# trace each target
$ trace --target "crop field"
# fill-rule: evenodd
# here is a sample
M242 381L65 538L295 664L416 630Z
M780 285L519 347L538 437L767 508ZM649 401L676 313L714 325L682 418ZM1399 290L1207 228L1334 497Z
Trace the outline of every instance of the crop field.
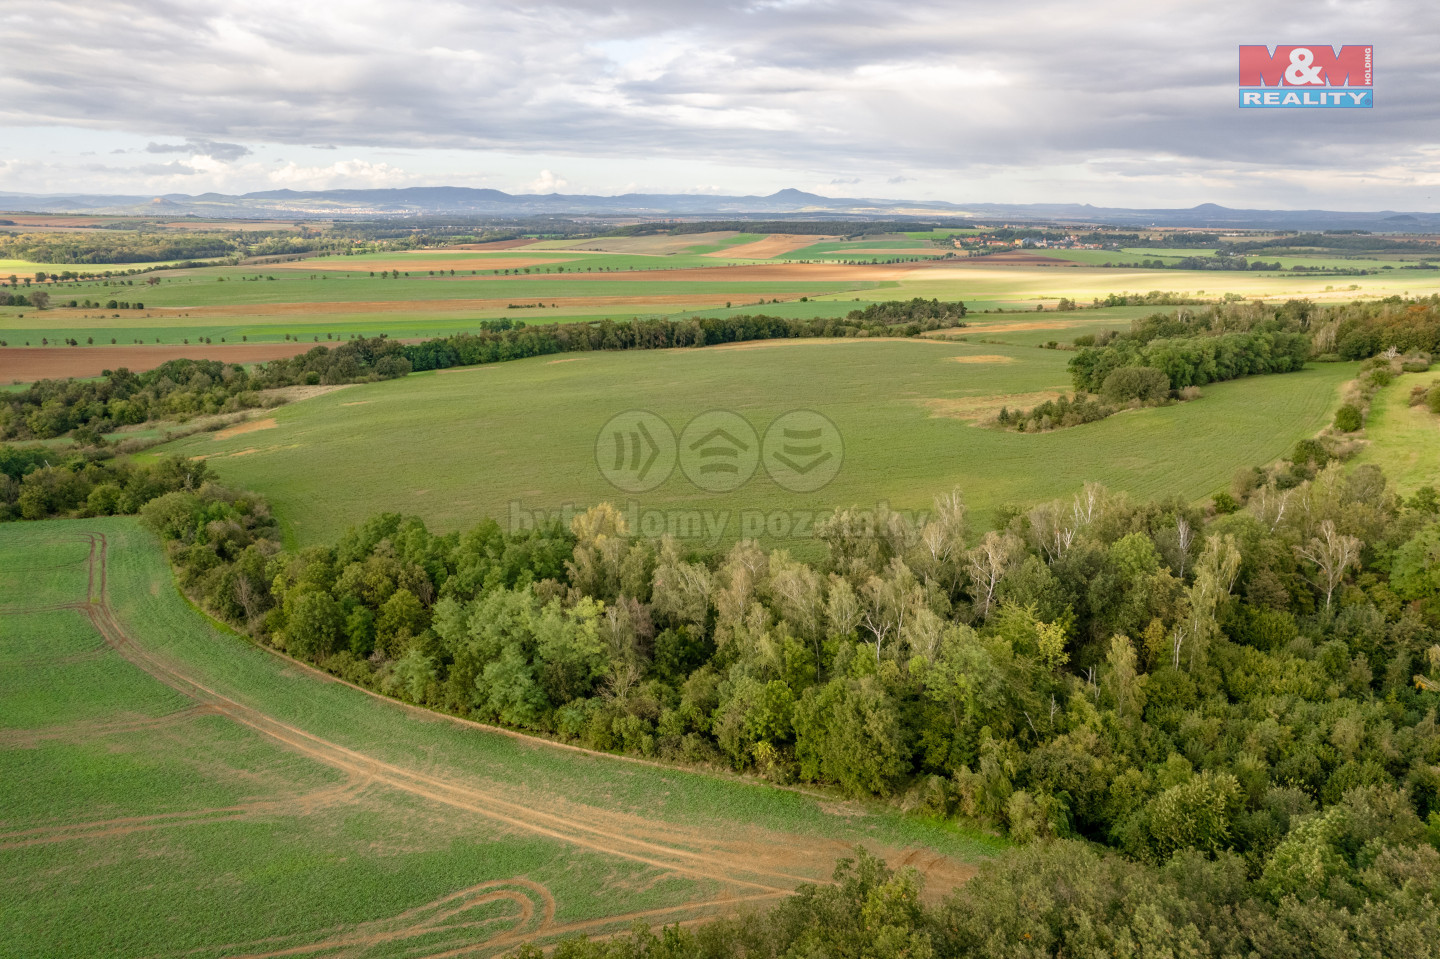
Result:
M941 893L972 873L972 863L1000 849L999 841L866 805L600 755L494 731L374 697L218 631L177 594L160 546L132 519L16 523L0 529L0 663L4 664L0 737L0 956L421 956L497 954L525 941L625 928L631 921L679 922L780 898L802 881L825 881L835 860L858 843L926 871L932 892Z
M1393 269L1367 276L1104 268L1102 262L1143 258L1175 260L1181 251L1044 250L1007 252L976 258L936 259L946 250L928 245L929 233L851 238L726 233L550 241L345 256L336 255L262 264L161 271L147 276L47 284L52 308L0 307L0 340L9 348L37 348L75 340L77 349L102 346L214 346L237 343L319 342L381 334L404 339L435 337L473 329L478 320L504 318L532 323L764 311L792 315L834 315L850 308L839 304L915 297L962 300L975 309L1031 310L1069 298L1083 304L1112 293L1159 290L1214 297L1226 292L1257 298L1351 299L1440 292L1440 270ZM1281 263L1374 268L1405 265L1401 261L1281 257ZM55 266L11 264L18 276Z
M435 337L472 329L477 321L503 317L532 323L764 311L787 315L836 315L846 302L918 297L964 301L976 310L1051 307L1063 296L1083 303L1114 292L1166 289L1198 296L1235 292L1248 297L1341 300L1397 294L1423 294L1440 289L1440 271L1391 271L1369 277L1101 268L1028 253L897 264L847 264L844 253L806 263L779 259L734 262L708 255L635 255L631 253L564 253L550 265L468 271L447 264L477 264L477 252L453 251L345 256L262 266L229 266L162 272L153 288L141 281L117 289L117 281L87 281L52 288L53 308L0 307L0 339L10 347L43 347L73 339L82 346L199 346L240 343L320 343L354 336ZM485 254L489 262L534 262L541 254L522 248ZM67 307L70 302L143 302L144 308ZM381 274L399 255L409 267L397 278Z
M504 524L609 500L628 508L659 511L649 524L685 522L697 513L708 519L706 538L719 542L755 535L774 541L806 540L805 518L850 505L926 510L935 496L960 486L981 520L1003 503L1025 504L1065 494L1091 479L1144 498L1174 491L1196 500L1225 487L1236 469L1271 461L1326 424L1338 400L1338 384L1354 375L1353 364L1321 365L1296 373L1210 385L1198 401L1122 414L1086 427L1036 435L1002 432L973 425L1001 409L1032 406L1070 388L1066 352L1020 344L1088 331L1082 312L1027 318L995 314L964 330L965 340L769 341L695 350L578 354L416 375L392 382L349 387L274 411L265 428L223 438L201 433L157 449L207 458L224 481L267 495L295 543L329 542L351 524L379 510L418 514L439 529L463 528L491 515ZM813 410L831 419L843 440L843 465L829 486L810 492L788 492L759 469L748 483L727 492L704 492L678 468L656 489L632 495L608 484L597 459L597 440L609 418L630 409L651 410L678 435L695 416L712 408L735 411L759 434L790 410ZM1095 322L1118 326L1123 315Z

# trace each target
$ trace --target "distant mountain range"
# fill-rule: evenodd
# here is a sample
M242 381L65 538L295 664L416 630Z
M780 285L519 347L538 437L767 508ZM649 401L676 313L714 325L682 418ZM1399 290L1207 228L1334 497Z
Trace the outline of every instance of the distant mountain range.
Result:
M564 216L658 218L885 218L906 217L1055 222L1143 227L1158 226L1215 229L1360 229L1381 232L1440 233L1440 214L1385 211L1263 210L1232 209L1209 203L1186 209L1139 209L1096 207L1086 204L1012 204L832 198L788 188L767 196L725 196L682 194L627 194L615 196L508 194L498 190L455 187L418 187L398 189L302 191L282 190L233 195L220 194L145 196L107 195L39 195L0 192L0 209L24 212L226 217L235 218L283 217L290 218L375 217L453 214L496 217Z

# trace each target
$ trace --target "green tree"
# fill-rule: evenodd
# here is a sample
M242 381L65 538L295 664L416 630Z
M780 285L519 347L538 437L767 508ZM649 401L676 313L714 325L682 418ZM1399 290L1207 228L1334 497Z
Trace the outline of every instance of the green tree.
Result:
M335 650L344 625L343 612L330 594L324 591L306 591L287 595L285 604L286 648L296 655L313 658L326 656Z
M909 750L896 706L874 675L855 679L837 678L824 686L808 688L794 710L796 752L803 778L834 782L851 795L889 795L908 768Z
M1149 828L1155 852L1162 861L1182 850L1192 849L1211 854L1230 846L1232 838L1232 822L1242 807L1239 783L1233 775L1215 773L1206 770L1164 791L1147 806Z

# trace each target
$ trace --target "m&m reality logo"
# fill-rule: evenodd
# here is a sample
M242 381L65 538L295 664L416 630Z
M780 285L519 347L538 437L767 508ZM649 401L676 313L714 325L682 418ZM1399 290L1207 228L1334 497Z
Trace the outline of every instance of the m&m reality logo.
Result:
M1330 45L1280 45L1271 50L1267 45L1240 45L1239 50L1239 107L1244 108L1373 108L1373 47L1369 45L1344 45L1337 51Z

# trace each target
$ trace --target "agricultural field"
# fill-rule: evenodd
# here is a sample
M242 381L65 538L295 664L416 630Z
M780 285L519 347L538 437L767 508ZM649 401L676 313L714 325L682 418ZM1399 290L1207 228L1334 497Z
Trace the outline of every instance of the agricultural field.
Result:
M1208 385L1199 401L1126 413L1080 428L1033 435L977 427L1003 407L1030 407L1070 389L1066 351L1036 348L1035 342L1128 323L1124 311L1086 323L1085 311L1022 319L1009 315L982 316L956 340L781 340L692 350L576 354L408 376L398 381L348 387L277 410L234 431L194 435L153 451L205 457L224 482L266 494L294 543L330 542L348 526L379 510L415 514L442 531L467 527L488 516L512 526L607 500L637 511L658 511L645 522L677 524L702 515L708 524L695 545L717 545L745 536L792 542L802 552L813 549L807 523L828 511L853 505L925 511L937 495L959 486L982 524L997 507L1057 497L1092 479L1142 498L1174 492L1195 500L1226 487L1236 469L1269 462L1327 424L1354 364L1323 364L1295 373ZM706 493L677 469L655 489L633 494L609 484L597 459L597 442L608 419L627 410L648 410L664 420L678 437L693 418L711 408L735 411L759 434L790 410L814 410L832 421L843 440L843 464L830 484L812 492L789 492L761 470L736 490Z
M0 956L389 956L494 955L527 941L623 929L633 921L680 922L777 899L802 882L827 880L834 861L860 843L893 861L921 867L934 894L945 893L1003 845L986 836L901 815L892 809L597 754L503 733L384 700L265 651L215 626L179 596L159 544L131 518L11 524L0 528L0 650L5 708L0 717Z
M1401 258L1277 257L1283 264L1388 270L1365 276L1105 268L1101 263L1207 254L1210 250L1031 250L942 259L949 251L929 241L962 230L845 238L734 232L463 244L441 249L338 255L160 271L138 276L47 284L51 309L0 306L0 349L42 348L75 340L77 350L142 345L202 348L241 343L311 344L382 334L401 339L430 338L472 329L478 320L506 318L534 323L765 312L787 315L836 315L848 303L922 297L964 301L974 309L1034 310L1067 298L1084 304L1112 293L1165 290L1204 298L1230 293L1252 298L1334 300L1427 294L1440 290L1440 270L1408 268ZM60 265L13 263L11 272L21 277L58 270ZM100 369L124 364L124 352L98 362Z

